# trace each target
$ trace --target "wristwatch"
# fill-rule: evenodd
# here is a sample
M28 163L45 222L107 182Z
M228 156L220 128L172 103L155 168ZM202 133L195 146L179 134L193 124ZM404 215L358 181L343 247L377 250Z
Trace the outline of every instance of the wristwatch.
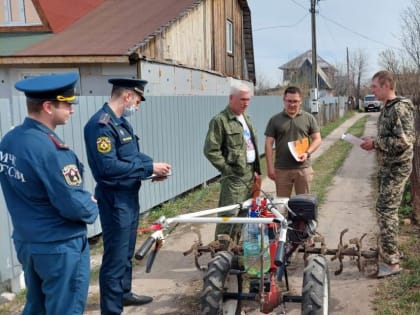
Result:
M311 156L311 152L310 154L307 150L305 153L307 154L307 155L308 160Z

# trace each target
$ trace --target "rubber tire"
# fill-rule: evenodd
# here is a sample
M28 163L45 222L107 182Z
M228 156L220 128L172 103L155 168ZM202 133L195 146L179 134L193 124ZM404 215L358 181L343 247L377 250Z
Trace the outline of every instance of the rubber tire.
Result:
M330 288L328 266L326 258L321 255L310 256L307 265L304 270L302 292L302 315L325 315L329 314L330 306Z
M200 297L201 303L201 314L210 315L219 315L228 309L231 310L226 314L237 315L241 313L241 307L240 300L233 300L223 301L223 295L226 290L233 293L242 293L242 278L241 274L229 274L232 264L235 264L235 256L232 252L222 251L217 253L213 259L208 264L208 269L204 276L203 289Z

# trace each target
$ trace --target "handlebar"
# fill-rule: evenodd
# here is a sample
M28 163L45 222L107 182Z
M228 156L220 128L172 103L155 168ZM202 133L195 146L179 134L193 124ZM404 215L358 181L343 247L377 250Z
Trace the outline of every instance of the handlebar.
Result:
M148 257L148 259L146 265L146 273L150 273L151 269L153 264L158 251L157 248L155 248Z
M154 231L143 243L135 253L134 258L138 260L142 260L146 257L153 245L155 245L154 249L150 254L146 263L146 273L149 273L151 269L158 251L162 244L163 236L162 230L166 229L170 225L174 223L221 223L230 224L259 223L263 224L276 223L280 223L281 226L279 239L274 262L276 266L280 266L284 264L287 224L287 220L274 205L282 204L288 210L287 204L288 198L276 198L269 201L266 205L274 215L274 217L262 217L258 218L238 217L208 217L208 215L214 214L234 209L244 209L250 207L252 198L242 203L228 206L205 210L184 214L171 218L160 217L151 227L143 230L146 231Z
M285 247L287 235L287 231L288 225L287 227L287 222L283 221L281 224L280 235L279 234L278 244L275 256L274 263L275 265L279 267L283 265L285 261L284 262L285 256Z
M147 254L153 245L156 241L156 239L151 234L146 240L140 247L136 252L134 256L137 260L142 260Z
M279 241L278 244L275 256L274 263L275 265L279 267L283 265L284 264L285 250L285 242L283 241Z

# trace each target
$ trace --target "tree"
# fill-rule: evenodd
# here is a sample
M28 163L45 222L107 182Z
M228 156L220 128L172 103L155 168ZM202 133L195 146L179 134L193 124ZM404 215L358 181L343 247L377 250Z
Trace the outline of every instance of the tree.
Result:
M259 74L257 77L256 87L255 91L255 95L268 95L268 91L270 90L270 85L269 81L265 76L264 74Z
M401 58L398 58L398 56L394 50L390 49L386 49L379 54L379 65L383 68L395 74L400 73L402 67L400 62Z
M351 95L352 87L351 82L349 82L349 78L347 73L346 66L342 64L338 64L334 66L337 70L337 72L334 77L334 86L335 94L339 96L343 96L345 95L349 96Z
M408 8L405 9L402 14L402 44L408 54L418 70L420 69L420 15L419 17L420 9L420 0L412 0Z
M404 72L399 75L404 74L408 81L411 95L416 109L415 114L416 142L414 147L413 170L410 179L410 184L412 196L412 201L413 215L417 222L420 222L420 138L420 92L418 88L420 80L420 0L412 0L410 4L402 14L402 44L413 65L410 71L406 76Z
M388 49L379 53L379 63L381 67L393 73L396 79L397 91L395 92L399 95L408 97L413 100L414 103L418 103L419 94L418 89L419 77L417 68L407 53L401 51L397 54L394 50Z
M356 105L359 109L359 101L361 97L361 84L366 74L367 67L368 61L368 57L366 53L360 49L354 53L350 53L350 63L349 61L350 67L350 80L354 85L354 95L356 99Z

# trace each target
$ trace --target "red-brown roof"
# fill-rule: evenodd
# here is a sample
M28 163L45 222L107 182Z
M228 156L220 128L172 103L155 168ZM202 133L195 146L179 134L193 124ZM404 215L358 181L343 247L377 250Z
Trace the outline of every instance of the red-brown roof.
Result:
M46 18L51 29L55 33L60 32L70 25L75 21L85 14L90 11L105 0L39 0L39 4L42 12L38 12Z
M112 56L129 54L152 34L172 21L201 1L193 0L105 0L89 13L83 16L64 30L34 45L15 54L17 56L102 56L107 55ZM73 5L73 0L67 3ZM55 0L42 0L52 2Z

